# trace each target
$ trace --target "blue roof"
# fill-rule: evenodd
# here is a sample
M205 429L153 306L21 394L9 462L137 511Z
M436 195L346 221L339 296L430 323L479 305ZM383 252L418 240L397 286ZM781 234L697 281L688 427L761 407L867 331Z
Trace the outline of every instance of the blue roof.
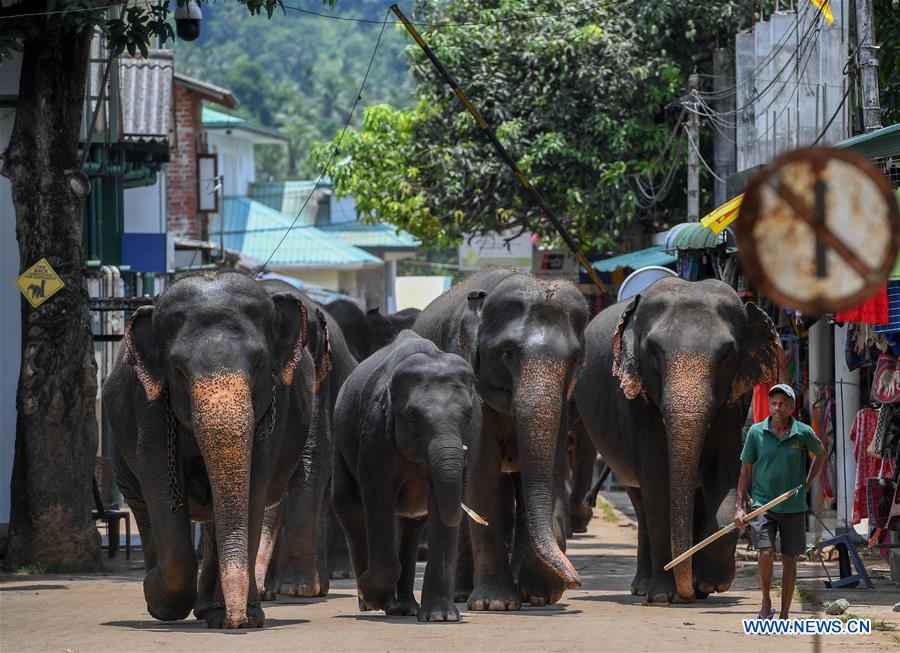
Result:
M263 263L267 260L291 225L294 218L246 197L224 197L224 246ZM326 233L317 228L301 224L298 220L269 262L270 266L356 269L371 264L382 265L382 261L361 249L348 244L331 234ZM220 228L217 215L210 226L210 238L216 241Z
M318 229L335 235L348 244L365 249L388 250L413 250L420 246L421 242L409 233L390 224L381 222L371 224L359 222L346 222L317 226Z
M664 266L675 262L677 257L663 250L660 245L593 262L591 264L594 269L600 272L611 272L619 268L627 268L636 269L651 265Z

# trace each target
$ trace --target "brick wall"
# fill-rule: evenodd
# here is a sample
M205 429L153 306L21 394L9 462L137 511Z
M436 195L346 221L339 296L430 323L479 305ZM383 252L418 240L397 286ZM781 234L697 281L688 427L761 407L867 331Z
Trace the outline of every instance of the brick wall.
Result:
M175 147L171 148L166 180L167 186L167 220L169 232L176 236L198 239L203 237L203 229L198 211L197 182L197 154L202 146L203 136L201 120L201 102L199 96L175 83L175 114L176 142Z

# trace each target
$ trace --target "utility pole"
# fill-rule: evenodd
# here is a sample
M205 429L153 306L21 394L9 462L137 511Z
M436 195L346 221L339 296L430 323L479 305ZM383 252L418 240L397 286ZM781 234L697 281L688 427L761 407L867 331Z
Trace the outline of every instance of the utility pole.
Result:
M688 79L688 86L691 97L689 101L692 109L689 120L688 133L689 138L688 149L687 192L687 222L699 222L699 116L697 112L697 105L694 94L697 90L699 85L699 77L696 73L690 75Z
M734 93L728 94L728 89L734 87L734 63L726 48L716 48L713 52L713 89L720 98L716 104L717 110L726 114L733 111L736 107L736 97ZM716 173L723 181L736 172L736 140L735 127L722 125L719 129L714 130L714 167ZM720 206L728 200L726 182L716 179L714 187L714 201L716 207Z
M879 99L877 47L875 43L873 8L872 0L856 0L857 46L857 60L862 100L862 121L864 133L871 132L882 127Z

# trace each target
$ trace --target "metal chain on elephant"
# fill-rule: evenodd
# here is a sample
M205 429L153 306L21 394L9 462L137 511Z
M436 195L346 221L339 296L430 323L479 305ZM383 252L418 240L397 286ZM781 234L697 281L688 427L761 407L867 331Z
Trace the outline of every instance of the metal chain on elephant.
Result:
M274 429L276 418L276 402L277 380L274 372L272 375L272 396L271 401L266 411L257 426L256 431L256 437L257 441L266 441ZM265 429L261 429L262 425L268 421L267 425Z
M165 405L167 428L167 470L168 482L171 499L171 511L175 514L183 505L183 500L178 479L176 462L177 440L177 434L176 419L171 405L168 386L166 386L165 393Z

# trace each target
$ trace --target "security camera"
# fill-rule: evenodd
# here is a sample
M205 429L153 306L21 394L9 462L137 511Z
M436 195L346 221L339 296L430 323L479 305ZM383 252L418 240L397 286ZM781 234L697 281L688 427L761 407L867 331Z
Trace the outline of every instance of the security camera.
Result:
M189 0L184 4L179 6L175 9L174 16L176 24L176 31L179 38L185 41L194 41L200 36L200 26L202 19L202 15L200 7L196 0Z

